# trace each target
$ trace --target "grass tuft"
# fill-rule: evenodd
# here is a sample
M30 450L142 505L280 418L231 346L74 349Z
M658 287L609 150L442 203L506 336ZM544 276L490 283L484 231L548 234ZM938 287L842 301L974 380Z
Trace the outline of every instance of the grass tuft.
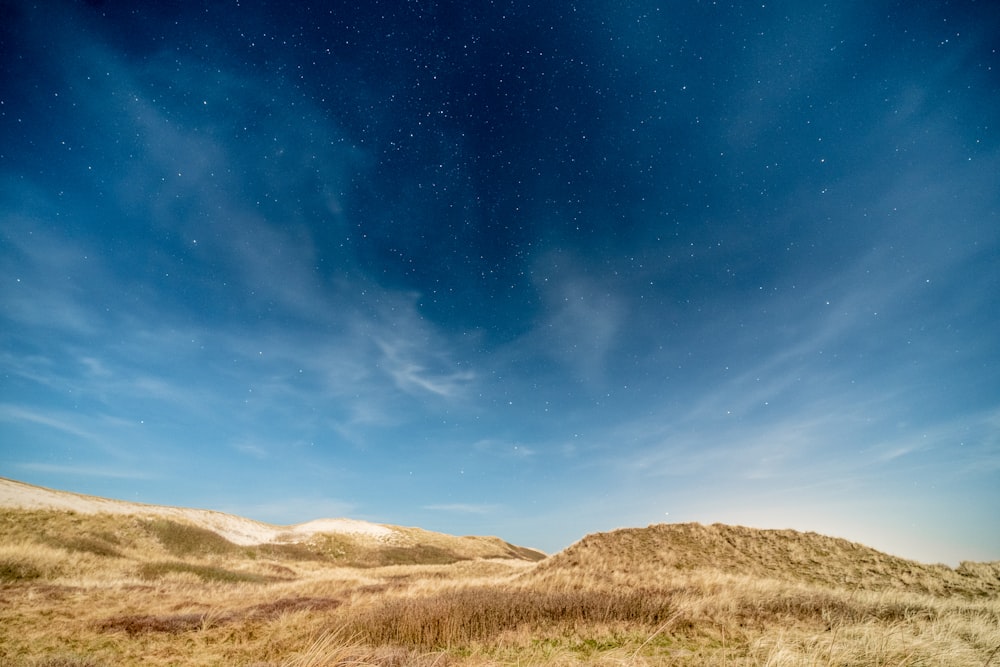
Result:
M88 553L103 557L122 558L123 554L114 546L105 539L87 536L78 536L56 537L48 536L43 540L49 545L71 551Z
M139 568L138 574L141 579L148 581L158 580L170 574L179 573L186 573L195 575L202 580L206 582L237 583L266 583L276 581L272 578L254 573L234 571L216 566L174 561L158 562L143 563Z
M0 544L0 582L27 582L55 578L63 571L65 552L46 545L41 545L29 542Z
M42 570L34 564L26 561L8 557L9 558L0 558L0 581L11 582L29 581L41 578L43 574Z
M144 523L145 528L156 537L165 549L174 556L180 557L211 554L226 555L234 554L240 552L240 547L211 530L166 519L152 519Z
M391 547L375 550L371 553L365 564L374 567L394 565L445 565L452 564L466 559L450 550L432 545L413 545L415 546Z

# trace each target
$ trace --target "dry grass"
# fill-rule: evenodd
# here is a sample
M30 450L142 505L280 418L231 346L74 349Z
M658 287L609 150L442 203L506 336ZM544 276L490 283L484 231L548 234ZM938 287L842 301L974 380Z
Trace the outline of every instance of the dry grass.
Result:
M927 565L885 554L847 540L788 530L762 530L723 525L663 524L641 529L625 529L589 536L543 563L531 576L542 582L551 574L564 580L567 572L574 572L573 584L591 587L615 587L650 577L657 578L665 571L675 573L695 573L700 571L733 572L759 579L798 582L814 586L858 590L890 590L926 593L933 595L996 596L1000 593L1000 563L963 563L957 570L941 565Z
M102 667L114 665L228 665L266 667L398 666L575 665L701 665L734 667L839 666L1000 666L1000 568L997 563L965 563L957 569L913 563L840 540L786 531L760 531L722 526L661 526L595 535L544 561L438 557L455 545L415 530L381 556L355 551L348 559L333 552L360 548L338 536L302 544L239 547L202 528L132 517L12 511L0 511L0 667ZM470 548L529 556L494 538L477 538ZM346 566L364 554L372 558L366 567Z
M427 596L400 596L388 597L359 611L348 622L347 629L368 643L398 645L430 650L437 648L496 642L499 637L518 632L527 632L535 636L556 628L561 632L584 633L592 628L614 625L642 627L655 626L676 615L669 598L654 590L627 590L615 595L594 591L539 591L524 588L494 586L450 587Z

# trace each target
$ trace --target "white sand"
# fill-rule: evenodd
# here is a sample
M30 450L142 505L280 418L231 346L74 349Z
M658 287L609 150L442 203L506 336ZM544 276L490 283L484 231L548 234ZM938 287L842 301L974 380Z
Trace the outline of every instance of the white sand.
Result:
M364 535L379 538L388 538L397 534L394 530L386 526L353 519L338 518L334 519L318 519L290 527L291 532L310 535L317 533L342 533Z

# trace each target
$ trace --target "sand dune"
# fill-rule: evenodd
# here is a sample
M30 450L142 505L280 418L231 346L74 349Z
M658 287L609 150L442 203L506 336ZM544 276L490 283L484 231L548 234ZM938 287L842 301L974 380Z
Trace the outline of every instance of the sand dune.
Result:
M401 534L390 527L353 519L320 519L290 526L278 526L212 510L171 507L109 499L40 487L0 477L0 507L64 510L87 514L120 514L158 517L184 520L217 533L233 543L244 546L306 539L318 533L346 534L370 537L383 542L390 542Z

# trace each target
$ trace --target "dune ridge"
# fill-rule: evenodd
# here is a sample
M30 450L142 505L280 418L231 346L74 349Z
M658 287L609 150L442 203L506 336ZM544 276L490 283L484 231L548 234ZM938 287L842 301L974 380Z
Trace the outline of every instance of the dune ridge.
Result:
M645 528L627 528L589 535L540 564L529 576L541 580L564 577L573 572L583 573L588 585L618 585L667 571L688 572L711 570L745 577L868 590L901 590L940 595L984 596L1000 594L1000 562L985 563L963 562L956 568L941 564L926 564L887 554L861 544L812 532L750 528L720 524L679 523L651 525Z
M517 664L559 667L590 665L645 667L797 667L801 665L987 667L1000 655L1000 563L962 563L958 568L907 561L843 539L789 530L765 530L717 524L662 524L590 534L552 557L490 537L458 537L412 528L326 518L287 527L248 523L221 513L108 501L0 480L0 667L108 667L118 665L281 667L370 665L380 667L488 667ZM225 536L234 534L273 541L240 545Z
M512 545L495 536L454 536L413 527L394 526L347 518L322 518L287 526L279 526L213 510L164 506L110 499L45 488L6 478L0 478L0 508L48 513L48 519L54 519L54 513L76 512L83 515L130 517L176 522L213 533L233 545L245 547L302 545L316 554L354 564L360 564L369 557L380 563L387 557L415 559L430 562L452 561L473 558L511 558L517 560L539 560L546 554L534 549ZM43 525L47 519L39 517Z

